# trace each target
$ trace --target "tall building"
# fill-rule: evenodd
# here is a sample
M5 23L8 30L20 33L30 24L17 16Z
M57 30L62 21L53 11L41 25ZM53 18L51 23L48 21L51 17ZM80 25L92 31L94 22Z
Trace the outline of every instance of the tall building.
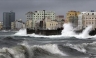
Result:
M46 11L45 10L41 11L29 12L26 13L27 19L27 20L32 19L32 29L36 29L35 28L36 25L35 25L38 20L42 20L46 18L44 17L48 17L52 20L55 20L56 16L55 18L55 13L51 11Z
M15 20L15 12L10 11L10 16L11 22L14 22Z
M11 22L14 22L15 20L15 13L11 11L9 12L3 12L3 29L8 30L12 29L11 28Z

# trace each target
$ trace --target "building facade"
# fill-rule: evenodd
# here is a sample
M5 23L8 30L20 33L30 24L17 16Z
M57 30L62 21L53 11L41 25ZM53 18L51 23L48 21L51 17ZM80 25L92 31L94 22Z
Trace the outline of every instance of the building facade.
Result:
M0 22L0 30L2 30L3 26L3 22Z
M21 20L16 20L15 23L15 29L17 30L25 28L25 23L20 19Z
M35 29L36 23L38 20L42 20L46 18L44 17L49 17L53 20L55 20L56 16L55 18L55 13L51 11L46 11L45 10L41 11L29 12L26 13L27 20L32 19L32 29Z
M78 30L82 30L83 28L83 20L82 22L83 17L82 16L83 14L82 13L78 15Z
M11 30L15 30L15 22L11 22Z
M96 28L96 12L85 12L83 15L83 28L85 28L89 26L90 25L92 25L93 29Z
M31 20L27 20L26 23L26 28L32 28L32 20L30 19Z
M64 15L60 15L56 16L56 21L60 21L64 20Z
M79 14L78 17L78 29L81 30L79 29L84 29L90 25L91 25L93 29L96 28L96 12L90 11L92 12L86 12L88 11L84 12L81 12L80 16Z
M81 13L78 11L68 11L68 13L66 15L66 22L71 22L73 20L70 20L70 17L79 17L77 16Z
M49 21L47 22L46 23L46 30L57 30L58 26L58 22L54 21Z
M15 20L15 13L10 11L11 12L3 12L3 29L8 30L12 29L11 28L11 22L14 22Z

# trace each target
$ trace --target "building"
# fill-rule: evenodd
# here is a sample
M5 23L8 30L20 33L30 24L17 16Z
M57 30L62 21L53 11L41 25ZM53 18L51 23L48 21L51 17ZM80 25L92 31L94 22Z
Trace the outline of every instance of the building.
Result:
M58 25L58 21L54 20L52 20L48 17L46 17L45 20L41 20L36 22L35 30L39 30L37 29L42 30L57 30L58 27L59 29Z
M14 22L15 20L15 13L11 11L9 12L3 12L3 29L8 30L12 29L11 28L11 22Z
M83 20L82 22L83 17L82 16L83 14L82 13L78 15L78 28L76 29L81 30L83 29Z
M57 17L56 15L56 20L58 23L58 28L62 28L65 21L64 16L65 15L58 15Z
M81 30L79 29L84 29L90 25L92 25L93 30L95 27L96 29L96 12L93 11L89 12L85 11L87 12L81 12L80 16L79 14L78 17L78 29Z
M11 22L11 30L15 30L15 22Z
M26 13L27 20L32 19L32 29L35 29L36 24L37 20L41 20L46 18L44 17L49 17L53 20L55 20L56 16L55 18L55 13L51 11L46 11L45 10L41 11L29 12Z
M70 22L73 20L70 21L70 17L79 17L77 16L81 13L78 11L68 11L68 13L66 15L66 22Z
M60 15L56 16L56 21L60 21L64 20L64 15Z
M58 22L54 21L49 21L47 22L46 23L46 30L57 30L58 26Z
M0 22L0 30L2 30L3 26L3 22Z
M15 23L15 29L17 30L25 28L25 23L20 19L21 20L16 20Z
M30 19L31 20L27 20L26 23L26 28L30 28L31 30L32 26L32 20Z
M78 16L70 16L69 18L71 24L72 22L73 27L76 28L77 28L78 24Z
M96 28L96 12L83 12L83 19L82 17L83 23L83 28L85 28L89 26L90 25L92 25L93 29Z

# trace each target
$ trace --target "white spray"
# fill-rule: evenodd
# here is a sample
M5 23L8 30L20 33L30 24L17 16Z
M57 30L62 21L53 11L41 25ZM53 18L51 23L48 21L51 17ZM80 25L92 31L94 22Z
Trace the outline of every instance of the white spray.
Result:
M55 35L47 36L41 35L37 35L33 33L34 34L28 34L26 33L26 29L21 30L23 29L21 29L14 35L17 36L15 35L20 36L24 36L37 37L45 37L52 38L65 37L72 37L81 38L79 39L83 38L87 39L86 38L96 37L94 36L90 36L89 33L91 29L92 31L92 26L88 26L85 30L84 29L82 33L78 34L74 32L74 28L73 28L71 23L67 23L63 25L64 29L62 30L61 35Z

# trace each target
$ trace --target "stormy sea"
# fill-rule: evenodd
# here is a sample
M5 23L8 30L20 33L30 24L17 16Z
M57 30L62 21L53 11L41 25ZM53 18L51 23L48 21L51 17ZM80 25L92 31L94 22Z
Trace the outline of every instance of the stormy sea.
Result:
M74 29L71 24L64 24L63 27L64 25L64 30L62 30L61 35L50 35L52 36L39 35L32 33L34 34L28 34L26 33L26 29L21 29L18 31L0 31L0 58L93 58L91 57L95 58L96 52L96 36L94 35L95 36L91 36L90 37L89 32L92 28L92 26L89 26L84 30L80 33L75 33Z

